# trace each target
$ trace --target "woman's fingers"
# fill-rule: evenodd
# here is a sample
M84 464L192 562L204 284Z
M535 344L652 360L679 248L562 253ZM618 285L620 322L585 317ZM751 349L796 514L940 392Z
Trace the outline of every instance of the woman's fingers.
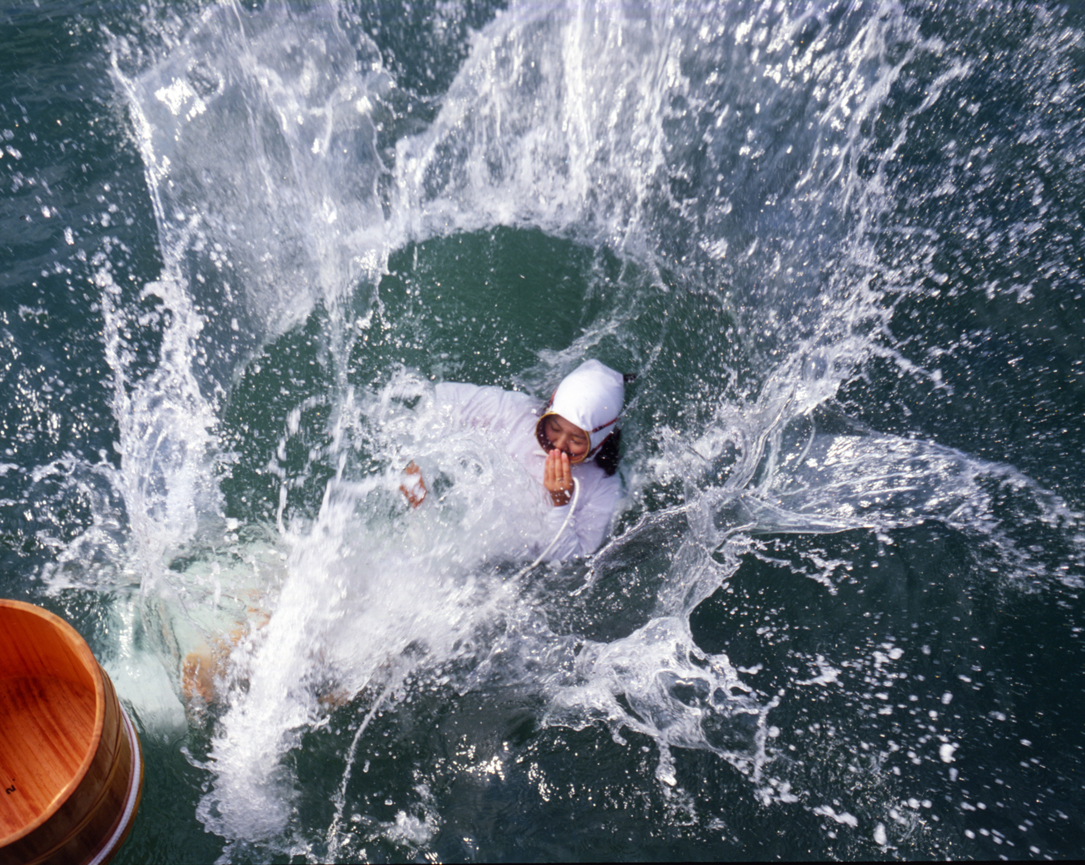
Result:
M568 503L572 486L571 466L568 455L555 449L549 452L544 467L544 485L550 493L553 504L560 507Z
M548 489L554 490L559 487L561 475L561 452L555 449L548 454L545 467L545 479Z
M572 490L572 485L571 462L568 454L562 451L561 458L561 464L562 484L564 489L568 490Z
M400 485L400 489L406 497L412 508L417 508L426 497L427 491L419 466L412 460L404 470L404 483Z

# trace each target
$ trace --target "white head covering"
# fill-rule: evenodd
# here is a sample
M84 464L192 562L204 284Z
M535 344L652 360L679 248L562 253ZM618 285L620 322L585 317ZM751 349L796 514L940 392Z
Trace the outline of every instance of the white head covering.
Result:
M624 396L624 376L595 359L585 362L562 380L546 408L536 427L537 435L542 442L544 436L541 432L544 419L550 415L559 415L577 426L589 436L590 444L588 452L583 459L587 460L593 456L606 438L617 429L617 421L623 406Z

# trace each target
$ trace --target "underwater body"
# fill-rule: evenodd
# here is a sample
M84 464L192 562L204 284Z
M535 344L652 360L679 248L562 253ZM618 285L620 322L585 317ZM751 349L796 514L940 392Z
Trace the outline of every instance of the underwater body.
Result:
M139 729L146 764L142 807L117 861L322 862L326 861L1079 857L1085 845L1085 229L1085 14L1059 3L815 2L80 2L39 0L0 9L0 503L0 595L35 602L68 618L92 645ZM520 513L503 512L496 490L517 467L484 437L435 423L433 383L465 381L548 397L562 377L590 356L628 374L621 471L627 494L606 543L590 557L532 567L516 553ZM184 659L202 645L224 658L210 701L185 686ZM411 459L423 468L431 495L413 511L397 489Z

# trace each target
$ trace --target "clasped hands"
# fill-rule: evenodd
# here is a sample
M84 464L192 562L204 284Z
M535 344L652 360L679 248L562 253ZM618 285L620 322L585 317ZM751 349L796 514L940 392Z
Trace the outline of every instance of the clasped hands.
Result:
M573 489L573 481L571 471L571 465L568 454L553 447L547 454L544 470L543 483L550 495L554 507L560 507L569 503Z

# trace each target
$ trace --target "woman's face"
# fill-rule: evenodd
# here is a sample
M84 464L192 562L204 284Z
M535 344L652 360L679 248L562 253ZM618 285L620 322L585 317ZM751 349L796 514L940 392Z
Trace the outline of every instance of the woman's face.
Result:
M554 448L565 452L575 461L583 458L589 450L589 439L586 433L569 421L559 415L551 415L544 418L543 429L546 437Z

